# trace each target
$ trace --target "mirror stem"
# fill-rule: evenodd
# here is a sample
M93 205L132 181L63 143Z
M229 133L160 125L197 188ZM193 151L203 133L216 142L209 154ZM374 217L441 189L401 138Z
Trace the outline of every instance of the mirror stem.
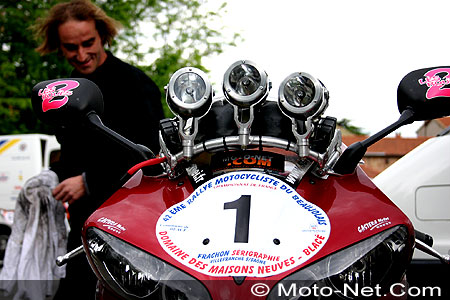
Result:
M366 152L368 147L372 145L404 125L412 123L414 120L414 113L412 109L408 107L402 113L399 119L395 122L384 129L362 141L354 143L351 145L344 151L333 169L336 173L343 174L349 174L353 173L356 168L358 164L362 159Z
M138 145L134 143L105 126L102 122L100 118L95 112L90 112L87 116L90 125L91 125L99 132L104 135L111 140L115 142L120 146L129 150L135 153L143 161L148 160L153 155L149 149L144 149L145 147L141 145Z

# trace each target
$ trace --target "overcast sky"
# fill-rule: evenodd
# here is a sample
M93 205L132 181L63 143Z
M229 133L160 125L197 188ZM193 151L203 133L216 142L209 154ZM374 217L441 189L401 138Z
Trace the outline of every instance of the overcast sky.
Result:
M223 74L229 65L240 59L248 59L265 69L273 83L272 95L277 95L279 83L288 75L297 71L306 72L321 80L330 91L330 105L326 113L339 119L346 118L351 120L353 125L361 127L370 133L374 133L397 119L399 115L396 105L396 92L398 84L404 75L413 70L428 67L449 65L449 25L450 1L440 0L379 0L375 1L353 0L340 1L336 0L228 0L228 13L221 18L228 30L239 32L245 40L233 48L227 48L223 54L203 60L206 67L212 70L210 81L221 84ZM415 123L400 130L403 136L415 136L415 131L422 123Z

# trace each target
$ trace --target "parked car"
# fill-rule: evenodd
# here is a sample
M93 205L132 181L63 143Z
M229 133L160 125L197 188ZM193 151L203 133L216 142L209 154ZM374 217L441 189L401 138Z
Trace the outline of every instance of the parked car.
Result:
M408 217L412 221L414 228L433 237L433 247L438 253L450 254L450 157L449 153L450 145L450 130L446 130L439 135L426 141L410 152L377 176L374 180L376 184ZM410 283L415 281L423 286L440 285L445 289L449 290L447 281L450 275L450 269L448 265L441 264L439 260L419 251L414 251L414 257L407 274Z
M38 134L22 134L20 135L6 135L0 136L0 265L2 265L5 250L8 238L11 232L11 227L14 217L14 209L18 195L24 183L31 177L48 168L52 162L58 160L60 146L55 137L50 135Z

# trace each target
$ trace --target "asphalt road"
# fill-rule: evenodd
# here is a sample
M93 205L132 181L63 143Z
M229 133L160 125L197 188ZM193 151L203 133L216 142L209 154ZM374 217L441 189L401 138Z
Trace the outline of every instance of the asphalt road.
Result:
M450 299L450 265L445 265L436 260L431 263L423 261L414 261L407 270L407 280L410 287L417 287L420 289L412 289L411 291L414 295L419 291L424 292L419 296L411 296L407 299ZM439 287L441 291L441 297L435 296L431 298L429 287Z

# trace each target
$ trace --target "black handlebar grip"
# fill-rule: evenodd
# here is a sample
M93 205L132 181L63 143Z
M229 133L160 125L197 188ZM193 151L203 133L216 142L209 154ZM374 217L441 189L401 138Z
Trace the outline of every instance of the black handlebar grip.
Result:
M415 237L419 240L423 242L429 246L432 247L433 245L433 238L429 235L424 233L417 230L415 230Z

